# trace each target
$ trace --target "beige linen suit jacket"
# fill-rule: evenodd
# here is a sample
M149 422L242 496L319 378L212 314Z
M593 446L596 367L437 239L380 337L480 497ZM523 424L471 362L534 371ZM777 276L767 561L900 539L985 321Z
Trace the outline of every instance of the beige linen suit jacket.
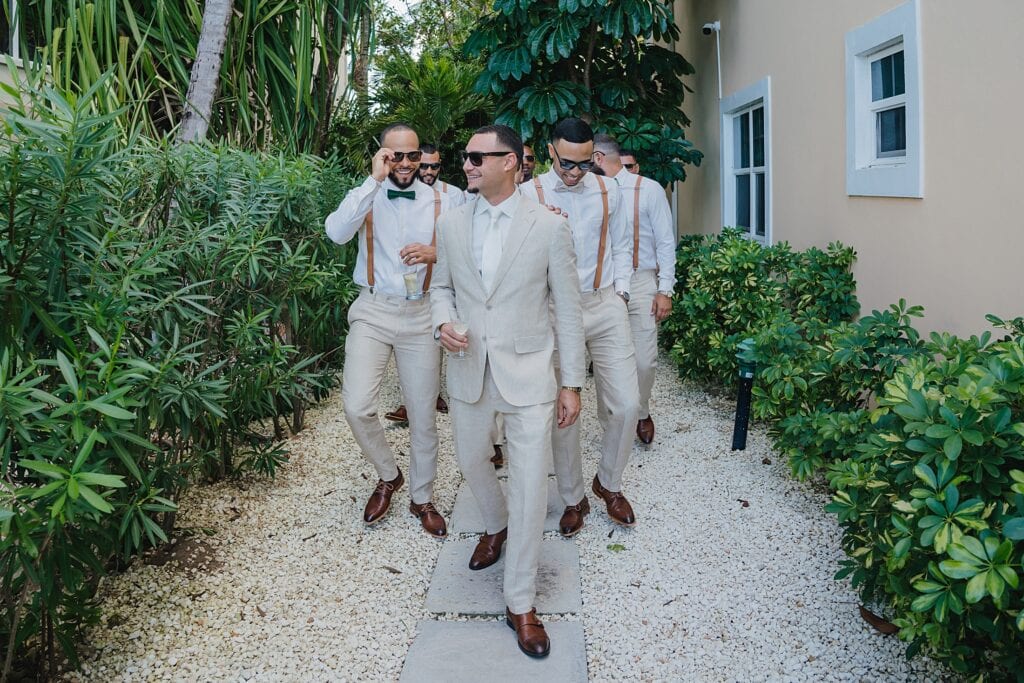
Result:
M447 388L450 396L465 403L477 403L483 391L485 362L489 361L492 378L505 401L514 406L528 406L553 401L557 396L553 359L556 340L559 351L563 385L582 386L584 382L584 336L575 255L568 223L524 195L513 218L490 293L486 292L473 253L473 219L475 201L444 212L437 225L437 262L434 269L430 295L434 328L458 318L468 324L468 358L447 363Z

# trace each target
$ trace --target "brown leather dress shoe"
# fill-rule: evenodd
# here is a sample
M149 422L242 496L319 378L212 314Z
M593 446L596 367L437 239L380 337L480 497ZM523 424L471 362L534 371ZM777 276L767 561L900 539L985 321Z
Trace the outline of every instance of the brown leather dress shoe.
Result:
M535 609L523 614L514 614L506 608L506 624L516 632L518 646L523 653L532 658L544 658L550 653L550 642L543 625L537 617Z
M373 524L379 521L388 511L393 493L401 487L404 481L401 471L394 480L389 481L379 480L365 507L363 517L365 524Z
M450 411L447 403L439 394L436 401L436 411L439 413L446 414Z
M408 422L407 410L404 404L398 406L395 410L389 412L384 415L385 419L395 422L406 423Z
M643 444L648 445L652 443L655 432L654 424L652 418L649 416L638 421L636 429L636 434L638 438Z
M481 570L495 564L500 558L502 547L507 538L507 527L501 531L494 534L482 534L468 564L471 570Z
M495 469L499 469L504 466L504 458L502 448L498 443L493 445L494 450L494 454L491 458L490 461L494 466Z
M566 507L560 520L559 525L559 531L565 537L571 537L578 533L584 526L584 518L590 511L590 507L588 499L585 495L578 504Z
M596 474L592 485L592 489L596 495L603 499L607 507L607 512L612 521L618 524L629 527L633 527L636 522L633 511L627 499L623 496L621 492L613 492L605 489L600 483Z
M410 512L419 519L424 530L430 535L437 538L444 538L447 534L446 524L442 515L437 511L432 502L429 501L423 504L417 504L410 502Z

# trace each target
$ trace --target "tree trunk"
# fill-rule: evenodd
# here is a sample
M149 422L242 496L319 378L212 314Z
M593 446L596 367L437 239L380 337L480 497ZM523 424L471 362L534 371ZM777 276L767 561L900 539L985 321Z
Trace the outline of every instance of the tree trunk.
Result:
M181 144L205 139L212 115L214 101L218 92L221 66L233 4L233 0L206 0L195 62L192 64L190 83L185 100L182 123L177 133L177 143Z
M343 22L340 36L334 36L338 29L338 9L332 1L327 7L324 25L324 35L320 37L325 47L325 58L313 83L313 97L317 105L316 112L319 117L314 133L315 137L311 144L304 147L311 150L318 156L323 153L335 98L338 75L338 65L347 40L347 21Z
M366 108L368 101L368 79L370 44L371 16L369 2L363 8L360 14L359 25L359 51L353 67L352 83L357 95L357 100L361 108Z

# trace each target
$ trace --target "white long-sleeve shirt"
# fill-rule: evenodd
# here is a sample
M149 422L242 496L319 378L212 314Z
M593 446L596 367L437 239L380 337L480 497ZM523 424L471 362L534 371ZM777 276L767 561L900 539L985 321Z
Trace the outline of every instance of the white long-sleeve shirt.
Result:
M596 176L590 173L585 174L580 182L582 189L573 188L568 191L556 191L566 187L555 171L551 170L537 177L542 185L544 196L543 204L556 206L566 212L568 222L572 232L579 278L582 292L593 292L596 272L603 213L600 186ZM603 260L601 288L613 284L616 292L629 292L632 269L632 232L627 227L620 193L613 178L602 178L608 195L609 215L608 233ZM529 198L539 201L534 181L521 184L519 189Z
M450 208L460 205L468 201L465 191L460 188L445 181L437 179L432 187L449 196L451 200Z
M336 243L345 244L358 233L360 246L352 279L360 286L368 286L365 231L364 222L367 214L373 209L374 286L376 291L395 296L404 296L406 292L403 275L407 268L399 255L404 247L412 243L431 244L434 231L434 193L431 188L417 179L407 189L415 192L415 199L398 198L387 199L387 189L399 190L388 178L379 184L371 176L366 181L349 192L336 210L327 217L325 224L327 236ZM440 193L442 213L453 204L446 193ZM418 276L422 287L425 276L426 266L420 265Z
M623 168L613 179L618 182L622 199L622 210L632 239L634 228L634 212L636 179L641 178L640 194L638 270L658 270L658 292L672 292L675 284L674 272L676 239L670 207L664 190L656 181L630 173Z

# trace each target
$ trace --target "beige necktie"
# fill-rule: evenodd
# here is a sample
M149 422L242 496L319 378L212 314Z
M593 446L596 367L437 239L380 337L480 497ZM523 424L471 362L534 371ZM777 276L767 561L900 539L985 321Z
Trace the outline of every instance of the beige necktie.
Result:
M501 213L498 209L493 208L488 211L490 215L490 221L485 233L482 247L481 268L481 275L485 290L489 294L492 290L493 282L501 258L502 246L500 229L498 223Z

